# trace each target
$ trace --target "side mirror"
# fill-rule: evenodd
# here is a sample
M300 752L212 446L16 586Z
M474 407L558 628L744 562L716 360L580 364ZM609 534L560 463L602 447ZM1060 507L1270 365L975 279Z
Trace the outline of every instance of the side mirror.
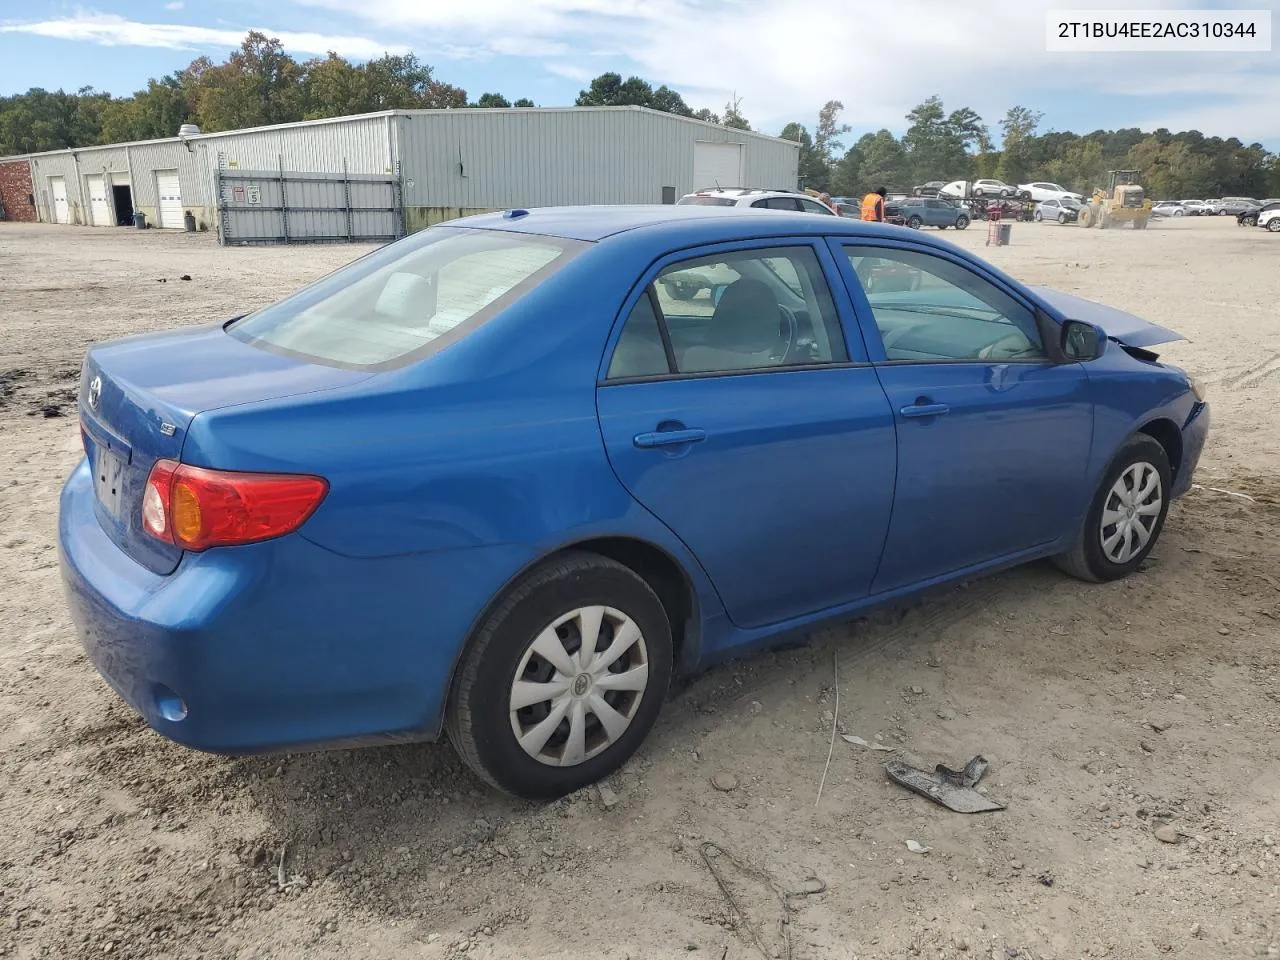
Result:
M1107 338L1105 332L1096 325L1076 320L1067 320L1062 325L1060 342L1063 355L1066 360L1080 362L1094 360L1102 354Z

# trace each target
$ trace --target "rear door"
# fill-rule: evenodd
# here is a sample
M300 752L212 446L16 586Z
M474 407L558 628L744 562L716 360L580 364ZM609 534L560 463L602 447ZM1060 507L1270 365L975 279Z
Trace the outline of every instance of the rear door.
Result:
M767 625L855 600L870 590L888 525L896 469L893 413L856 333L846 340L841 320L852 321L846 296L833 297L829 278L839 276L830 253L821 242L790 240L689 249L660 261L639 282L625 306L601 371L597 403L604 443L616 474L632 495L680 537L707 571L734 622L746 628Z
M1083 484L1092 441L1093 409L1087 374L1079 363L1053 363L1044 345L1035 310L1018 292L944 251L890 241L843 243L834 240L869 348L898 424L898 477L892 522L874 591L896 589L1032 550L1057 540L1070 531L1086 501ZM858 278L884 273L903 282L864 289Z

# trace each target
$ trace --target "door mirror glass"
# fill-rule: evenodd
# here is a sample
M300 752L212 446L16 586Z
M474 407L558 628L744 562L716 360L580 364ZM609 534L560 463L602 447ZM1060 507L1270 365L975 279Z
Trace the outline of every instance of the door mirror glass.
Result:
M1096 325L1076 320L1067 320L1062 324L1061 343L1064 356L1068 361L1087 361L1095 359L1101 355L1107 336L1102 329Z

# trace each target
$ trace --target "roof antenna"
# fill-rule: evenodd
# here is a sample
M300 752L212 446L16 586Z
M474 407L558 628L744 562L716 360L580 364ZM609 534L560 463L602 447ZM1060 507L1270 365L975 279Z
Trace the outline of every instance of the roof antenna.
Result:
M715 187L717 191L721 191L722 189L719 183L718 178L713 178L713 182L715 183Z

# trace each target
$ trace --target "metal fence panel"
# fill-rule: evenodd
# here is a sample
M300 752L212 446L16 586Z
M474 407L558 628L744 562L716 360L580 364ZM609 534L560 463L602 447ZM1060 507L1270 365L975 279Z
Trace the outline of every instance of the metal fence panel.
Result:
M218 167L217 184L221 243L232 245L323 242L388 242L404 235L401 186L398 176L277 171L248 171Z

